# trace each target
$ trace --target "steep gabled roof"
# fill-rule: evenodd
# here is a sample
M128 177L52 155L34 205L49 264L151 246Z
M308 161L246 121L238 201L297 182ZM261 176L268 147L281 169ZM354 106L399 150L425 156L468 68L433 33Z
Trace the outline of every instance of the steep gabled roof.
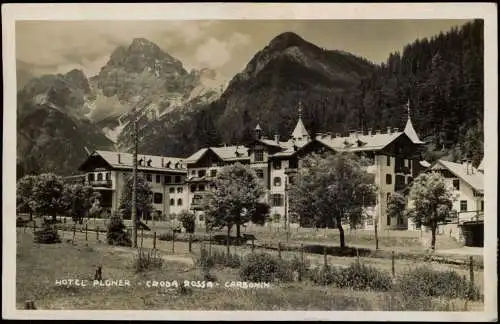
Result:
M463 164L456 163L443 160L438 160L431 168L431 170L440 170L445 169L449 171L458 178L469 184L472 188L482 193L484 189L484 175L471 165Z
M391 133L377 133L369 135L359 134L355 136L335 137L328 135L320 135L316 137L316 140L333 149L336 151L351 151L349 152L372 150L379 150L384 148L404 133L402 132L395 132Z
M215 147L203 148L199 150L195 153L186 159L185 160L186 163L196 163L207 151L211 151L218 156L221 160L225 161L229 161L248 160L249 158L248 152L248 148L239 144L238 146L229 146Z
M186 169L183 159L175 157L159 156L140 154L138 154L137 159L144 161L144 165L137 165L138 170L147 171L168 171L184 173ZM103 159L111 167L115 169L129 169L133 168L133 155L129 153L118 152L97 150L92 153L89 157L89 159L97 156ZM150 160L151 161L149 165L146 163ZM163 161L163 168L162 165L162 159Z
M309 134L306 129L303 123L301 118L299 116L299 118L291 137L295 139L302 139L309 138Z
M238 160L245 160L249 159L248 150L248 148L244 146L240 145L236 146L232 146L216 147L210 147L211 150L216 154L223 160L227 161Z
M418 144L425 144L419 138L413 126L410 118L408 118L404 131L408 137L412 140L413 143Z

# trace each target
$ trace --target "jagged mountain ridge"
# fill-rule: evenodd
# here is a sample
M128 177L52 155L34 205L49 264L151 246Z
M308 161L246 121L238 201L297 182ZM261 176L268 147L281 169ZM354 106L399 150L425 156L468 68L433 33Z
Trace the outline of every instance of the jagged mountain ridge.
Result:
M18 92L18 162L27 173L32 169L65 173L76 173L77 163L85 158L85 146L89 149L112 149L125 150L128 143L128 135L131 131L131 110L137 101L136 95L141 91L143 96L148 99L149 105L138 107L138 118L142 120L160 117L173 110L187 108L194 104L216 99L220 93L221 88L215 72L206 69L187 72L183 67L181 62L163 51L156 44L144 39L134 39L128 47L120 46L112 53L108 62L95 77L87 78L81 70L72 70L65 74L47 75L29 80ZM71 146L66 143L74 143L73 152L69 152ZM64 161L56 168L57 160ZM44 151L54 153L49 155L43 155ZM57 151L56 147L67 148ZM120 143L123 137L126 143Z

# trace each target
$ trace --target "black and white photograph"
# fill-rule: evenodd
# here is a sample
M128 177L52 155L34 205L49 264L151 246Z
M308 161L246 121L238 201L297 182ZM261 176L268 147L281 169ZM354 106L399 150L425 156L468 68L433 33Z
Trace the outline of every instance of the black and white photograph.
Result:
M492 4L293 4L197 4L64 4L12 5L2 7L4 85L3 152L3 297L10 305L2 307L4 318L128 319L271 319L414 320L497 321L497 168L498 74L496 5ZM87 311L114 311L106 315Z

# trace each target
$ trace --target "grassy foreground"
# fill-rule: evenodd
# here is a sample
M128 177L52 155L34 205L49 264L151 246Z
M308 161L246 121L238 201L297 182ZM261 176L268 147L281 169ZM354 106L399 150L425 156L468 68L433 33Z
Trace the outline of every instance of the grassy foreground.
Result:
M61 243L48 245L34 244L32 234L17 232L17 256L16 297L17 307L22 309L26 300L33 300L38 309L84 309L103 310L107 309L168 310L386 310L436 310L449 311L482 310L482 303L466 302L462 300L428 299L420 301L404 302L395 292L384 292L356 291L329 287L315 286L307 282L302 283L272 284L270 288L245 289L241 288L224 288L224 282L239 281L238 269L218 268L213 273L220 285L213 288L193 288L186 291L156 287L146 287L148 280L167 281L202 280L201 271L194 266L191 257L176 257L165 254L162 268L139 273L135 272L134 263L135 251L130 248L108 246L101 243L80 241L73 245L65 240ZM130 286L118 287L95 287L91 285L96 265L103 265L103 279L130 280ZM56 285L56 280L71 279L89 280L89 285L84 287Z

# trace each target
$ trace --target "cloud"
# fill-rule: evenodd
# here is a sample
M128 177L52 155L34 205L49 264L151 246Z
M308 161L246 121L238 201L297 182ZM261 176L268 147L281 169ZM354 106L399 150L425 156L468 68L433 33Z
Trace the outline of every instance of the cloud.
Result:
M196 48L194 58L196 64L200 67L205 67L215 69L222 67L232 59L235 51L236 51L241 47L250 44L251 38L249 35L236 32L231 34L229 38L225 40L218 39L213 37L207 39Z

